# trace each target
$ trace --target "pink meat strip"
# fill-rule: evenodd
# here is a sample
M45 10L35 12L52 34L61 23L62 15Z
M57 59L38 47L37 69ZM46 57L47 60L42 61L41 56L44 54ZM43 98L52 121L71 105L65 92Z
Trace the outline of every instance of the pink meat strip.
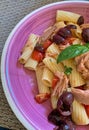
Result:
M89 89L85 90L78 89L76 88L72 88L71 90L76 100L83 104L88 105L89 105Z
M57 84L54 89L52 95L55 96L53 95L58 95L60 98L60 96L63 92L68 86L68 83L69 81L66 75L62 72L58 72L60 71L56 72L55 75L59 78L59 82L58 80Z
M75 61L77 65L77 69L81 74L85 80L88 80L89 78L89 52L87 52L81 55L76 57L75 60Z
M56 26L52 26L50 27L46 30L44 32L40 38L40 41L41 43L45 41L50 38L51 35L55 32L56 28Z

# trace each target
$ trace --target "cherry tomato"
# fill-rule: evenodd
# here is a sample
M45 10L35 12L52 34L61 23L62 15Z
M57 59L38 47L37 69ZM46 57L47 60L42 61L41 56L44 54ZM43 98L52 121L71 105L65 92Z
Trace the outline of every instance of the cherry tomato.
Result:
M45 49L46 49L53 43L49 40L48 40L44 42L43 47Z
M35 96L35 100L36 100L38 104L39 102L39 104L44 102L48 99L50 98L50 94L46 93L42 93L40 94L39 94Z
M53 89L56 85L59 79L56 75L53 79L52 83L52 87Z
M41 62L44 57L44 54L36 50L34 50L32 54L32 58L37 61L40 62Z
M89 118L89 105L84 105L86 112Z
M65 44L69 43L71 45L76 38L72 37L68 38L67 38L64 43Z

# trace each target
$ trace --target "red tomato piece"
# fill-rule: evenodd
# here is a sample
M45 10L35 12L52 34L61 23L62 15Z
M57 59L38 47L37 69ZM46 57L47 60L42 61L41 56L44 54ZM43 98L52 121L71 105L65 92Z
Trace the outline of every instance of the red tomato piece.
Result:
M89 105L84 105L86 112L89 118Z
M70 38L69 39L69 43L72 44L75 39L76 41L76 38L72 37Z
M40 62L41 62L44 57L44 54L36 50L34 50L32 54L32 58L37 61Z
M40 104L44 102L48 99L50 98L50 94L46 93L41 93L43 94L39 94L35 96L35 100L38 101L36 102Z
M53 89L56 85L59 79L56 75L53 79L52 83L52 87Z
M46 49L53 43L49 40L48 40L44 42L43 47L45 49Z
M71 45L76 38L72 37L71 38L67 38L64 42L65 45L69 43Z

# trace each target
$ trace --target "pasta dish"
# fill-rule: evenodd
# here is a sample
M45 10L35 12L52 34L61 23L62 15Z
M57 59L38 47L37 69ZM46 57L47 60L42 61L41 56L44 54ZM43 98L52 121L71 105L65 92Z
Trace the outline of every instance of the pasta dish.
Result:
M23 64L24 68L35 71L36 76L37 80L38 90L39 92L35 97L36 102L40 104L48 100L49 99L51 103L52 109L48 116L48 121L52 123L56 126L55 130L75 130L77 125L85 125L89 124L89 25L88 23L84 23L84 17L80 14L75 13L62 10L57 10L56 15L55 23L51 26L46 29L41 36L32 33L30 34L26 43L22 49L21 54L18 60L20 62L19 63Z

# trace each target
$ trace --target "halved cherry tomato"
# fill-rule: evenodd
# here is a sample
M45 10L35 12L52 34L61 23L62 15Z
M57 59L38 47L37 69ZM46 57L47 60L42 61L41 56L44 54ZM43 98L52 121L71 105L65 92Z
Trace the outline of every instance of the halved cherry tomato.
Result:
M71 45L76 38L72 37L65 39L64 43L62 44L66 44L64 45L69 44Z
M86 112L89 118L89 105L84 105Z
M45 41L43 44L43 48L46 49L53 43L49 40Z
M77 38L72 37L68 39L70 44L74 43L72 42Z
M44 57L44 54L36 50L34 50L32 54L32 58L37 61L40 62L41 62Z
M40 93L42 94L37 94L35 97L35 101L36 99L37 103L39 103L39 104L44 102L48 99L50 98L50 94L46 93Z
M52 88L56 88L55 87L59 79L56 75L53 79L52 84Z

